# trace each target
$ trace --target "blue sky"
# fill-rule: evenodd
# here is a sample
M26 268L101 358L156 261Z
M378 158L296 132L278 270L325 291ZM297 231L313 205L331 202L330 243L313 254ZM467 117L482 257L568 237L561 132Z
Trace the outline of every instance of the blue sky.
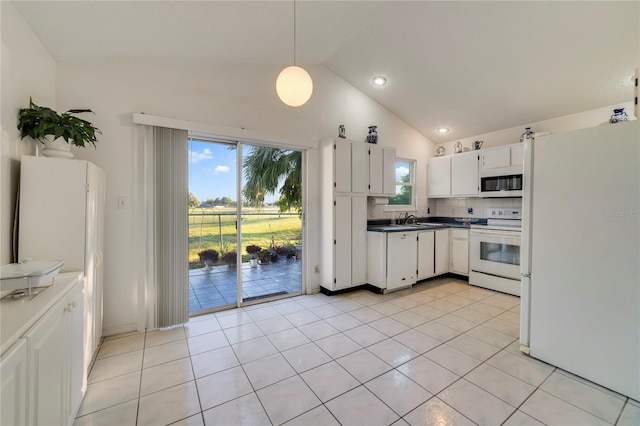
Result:
M236 202L236 149L229 150L229 145L189 140L188 148L189 170L189 192L193 193L202 202L210 198L229 197ZM272 202L279 197L271 197L267 196L265 202ZM250 147L245 145L245 155Z

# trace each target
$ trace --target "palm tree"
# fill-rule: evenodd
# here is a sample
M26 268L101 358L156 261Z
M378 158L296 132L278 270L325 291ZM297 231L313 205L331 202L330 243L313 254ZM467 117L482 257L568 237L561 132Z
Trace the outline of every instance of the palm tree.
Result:
M252 205L259 207L264 206L264 198L266 194L275 194L279 187L280 198L277 203L282 213L295 208L299 213L302 209L301 184L301 163L302 157L300 151L293 151L274 148L253 146L243 162L244 174L246 181L243 191L244 198Z

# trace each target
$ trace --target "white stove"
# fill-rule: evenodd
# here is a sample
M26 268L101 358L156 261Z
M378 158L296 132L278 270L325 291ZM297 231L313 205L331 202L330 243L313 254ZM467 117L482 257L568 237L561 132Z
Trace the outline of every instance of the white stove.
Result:
M469 283L478 286L514 295L520 296L520 255L521 233L521 209L488 209L489 218L486 225L471 225L470 236L470 266Z

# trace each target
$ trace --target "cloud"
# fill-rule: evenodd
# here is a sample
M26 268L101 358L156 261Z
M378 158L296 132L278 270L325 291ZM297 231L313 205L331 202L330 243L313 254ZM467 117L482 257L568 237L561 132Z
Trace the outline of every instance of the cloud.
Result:
M408 175L410 171L409 168L405 167L397 167L396 170L396 179L399 180L400 180L401 177Z
M201 152L198 152L189 150L188 154L189 162L194 163L213 159L213 154L210 149L206 148Z
M227 173L230 171L230 167L222 165L217 165L213 170L213 174L216 175L223 173Z

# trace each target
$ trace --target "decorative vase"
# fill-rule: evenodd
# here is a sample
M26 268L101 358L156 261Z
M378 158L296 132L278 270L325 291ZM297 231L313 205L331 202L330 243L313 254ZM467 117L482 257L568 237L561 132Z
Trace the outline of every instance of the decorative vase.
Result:
M622 121L626 121L629 119L625 111L624 113L624 108L620 108L618 109L614 109L614 113L610 118L610 123L616 123Z
M445 151L445 147L441 146L439 146L436 150L437 155L440 156L444 155Z
M367 142L372 144L376 144L377 142L378 135L377 132L377 126L368 126L369 132L367 136Z
M462 151L462 146L461 142L456 142L454 145L454 153L461 153Z
M44 148L40 152L43 156L55 158L73 158L73 155L70 151L70 144L66 142L63 138L58 138L54 140L52 136L49 135L45 137L44 144Z
M341 138L346 138L346 130L344 125L340 125L338 129L338 137Z
M474 150L480 150L481 146L483 145L483 141L475 141L474 144Z

